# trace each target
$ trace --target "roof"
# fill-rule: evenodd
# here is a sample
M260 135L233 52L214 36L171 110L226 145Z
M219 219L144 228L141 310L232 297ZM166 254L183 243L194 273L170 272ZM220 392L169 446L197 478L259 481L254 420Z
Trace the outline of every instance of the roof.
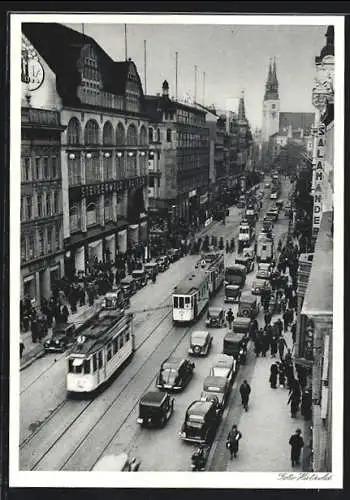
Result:
M191 413L195 413L201 415L205 415L207 412L212 406L212 402L210 401L194 401L187 410Z
M170 356L170 357L165 360L162 365L162 369L170 368L179 367L180 365L184 360L183 358L175 357Z
M219 354L215 356L212 366L215 367L216 367L219 365L223 365L231 367L233 363L232 357L225 354Z
M245 338L245 334L243 333L235 333L230 331L225 335L224 340L235 341L239 342L242 341L243 338Z
M187 294L191 293L200 286L201 283L208 278L206 271L198 269L192 272L175 287L173 294Z
M233 322L233 328L235 324L240 324L238 323L243 324L241 323L246 324L250 324L251 320L250 318L240 317L236 318Z
M213 387L224 388L225 387L227 383L227 379L226 377L212 376L208 376L204 379L203 386L204 390L208 390L204 388L206 387L205 386L209 387Z
M197 107L184 104L175 100L170 99L168 95L145 95L145 104L146 112L153 122L162 122L162 117L163 111L171 111L175 112L177 109L181 109L202 115L206 113L206 111Z
M111 339L111 337L115 335L117 331L130 322L132 317L131 315L125 315L121 311L116 317L112 318L108 316L96 319L93 323L82 331L79 337L83 338L82 342L76 342L73 347L70 354L73 356L88 356L98 349Z
M159 391L150 391L143 395L141 399L140 400L140 404L144 404L158 406L167 398L167 393L166 393Z
M240 302L246 302L255 303L257 300L258 299L249 292L245 292L241 295L240 300Z
M98 57L98 64L102 78L103 90L116 95L124 95L130 66L135 65L131 60L115 62L95 41L93 38L58 23L22 23L22 31L56 75L57 89L65 104L70 105L79 104L80 100L77 96L77 88L80 84L81 78L78 68L81 55L81 49L86 45L92 45L96 52ZM140 86L142 90L141 81Z
M302 129L305 130L311 129L313 125L315 116L314 113L292 112L280 112L279 117L279 134L284 130L282 129L288 128L291 124L292 130Z
M309 316L316 315L333 315L333 239L331 235L331 224L332 212L325 212L322 217L321 224L315 246L314 255L302 309L302 313Z

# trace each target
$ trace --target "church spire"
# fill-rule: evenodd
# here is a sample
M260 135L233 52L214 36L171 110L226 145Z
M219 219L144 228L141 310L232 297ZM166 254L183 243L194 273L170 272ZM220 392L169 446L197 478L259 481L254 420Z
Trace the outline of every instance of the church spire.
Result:
M246 120L245 111L244 95L244 91L242 89L241 96L239 101L238 114L238 120L241 121Z
M270 58L269 61L269 68L267 81L265 87L265 93L264 100L274 100L279 99L278 92L278 82L276 68L276 61L274 57L273 66Z

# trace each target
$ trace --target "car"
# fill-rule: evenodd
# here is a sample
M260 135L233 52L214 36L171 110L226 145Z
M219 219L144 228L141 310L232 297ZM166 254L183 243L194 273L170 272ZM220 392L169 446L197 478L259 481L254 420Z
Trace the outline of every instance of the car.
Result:
M163 255L165 256L160 256L157 260L158 268L160 272L163 272L169 268L169 260L168 256L167 256Z
M148 262L144 264L144 269L146 273L148 279L153 279L157 276L158 272L158 266L156 262Z
M254 280L252 285L252 289L251 293L254 295L261 295L261 292L264 291L271 290L271 286L270 282L266 279L257 279L255 280Z
M227 303L238 303L241 295L241 287L238 285L234 285L226 284L225 287L224 294L225 294L224 298L224 302Z
M223 411L227 402L228 397L230 392L230 385L226 377L217 377L209 376L204 379L203 386L203 390L201 394L201 401L209 401L215 398L217 399L219 408Z
M211 327L216 327L220 328L224 326L225 326L225 310L221 307L209 307L207 314L206 325L206 326Z
M221 411L217 399L215 399L208 401L193 401L186 411L184 422L181 428L180 435L182 440L203 444L207 444L212 442L214 438L221 419Z
M241 296L241 298L239 304L237 315L237 317L247 317L253 319L258 315L259 311L259 305L256 296L254 296L250 293L248 292L244 292Z
M133 457L129 456L129 454L125 452L118 455L107 455L98 460L92 470L95 471L118 472L135 472L139 470L140 465L141 461Z
M107 311L127 308L130 304L130 298L125 295L123 291L120 287L116 287L115 289L110 292L107 292L104 297L102 303L102 308Z
M208 376L215 377L221 377L226 378L229 383L232 384L235 370L235 366L234 361L231 356L224 354L220 354L215 357Z
M181 258L183 254L182 249L178 248L172 248L171 250L170 248L167 255L170 262L174 262L180 259Z
M274 222L278 220L279 211L278 208L270 208L267 212L266 217L267 215L267 220L270 219L272 219Z
M74 343L75 339L76 331L74 323L62 323L56 325L53 329L52 336L44 342L44 349L48 351L60 352L64 352L68 346Z
M257 279L266 280L270 280L271 278L271 271L266 269L258 269L256 276Z
M174 409L174 398L171 398L169 394L157 391L150 391L143 395L139 402L139 415L136 422L143 426L147 426L151 425L157 427L163 427L171 417Z
M242 256L236 257L235 261L235 265L236 264L244 265L246 268L246 272L248 273L254 270L254 259L247 257L249 256Z
M209 333L208 331L195 331L191 333L190 343L190 347L188 351L189 354L195 356L206 356L211 348L212 344L213 337Z
M194 366L195 367L194 363L186 359L174 357L170 357L162 363L157 379L156 384L158 389L164 390L168 390L179 391L185 388L193 377Z
M223 342L223 354L233 357L234 369L234 373L237 371L238 363L245 364L247 353L248 336L244 333L237 333L229 331L225 336Z

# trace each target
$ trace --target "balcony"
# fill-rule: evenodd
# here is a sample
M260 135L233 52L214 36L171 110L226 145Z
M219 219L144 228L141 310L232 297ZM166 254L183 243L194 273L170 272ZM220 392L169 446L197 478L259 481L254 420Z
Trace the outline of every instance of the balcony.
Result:
M46 129L57 130L61 131L66 128L60 124L60 115L58 111L35 108L21 107L21 123L22 127L38 127Z

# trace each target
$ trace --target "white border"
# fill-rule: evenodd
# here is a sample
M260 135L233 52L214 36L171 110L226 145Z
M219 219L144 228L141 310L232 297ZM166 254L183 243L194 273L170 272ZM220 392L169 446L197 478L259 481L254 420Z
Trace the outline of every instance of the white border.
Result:
M20 265L10 265L10 333L11 337L10 354L10 408L9 483L11 487L108 487L207 488L300 488L327 489L343 488L343 363L335 360L343 360L343 198L344 93L344 16L325 16L289 15L279 16L229 15L211 15L105 14L13 14L10 18L11 36L11 57L10 74L11 96L10 100L11 122L10 137L11 154L10 161L10 261L17 247L18 251L17 264L20 259L20 226L19 222L20 204L20 183L21 105L20 92L21 22L43 22L80 23L183 24L206 25L210 24L227 25L335 25L335 119L334 178L334 316L333 332L341 332L333 343L333 474L329 480L319 480L311 479L278 480L278 473L231 473L217 472L196 474L184 472L140 472L136 474L83 472L35 472L19 471L19 367L18 334L20 330L18 308L20 293Z

